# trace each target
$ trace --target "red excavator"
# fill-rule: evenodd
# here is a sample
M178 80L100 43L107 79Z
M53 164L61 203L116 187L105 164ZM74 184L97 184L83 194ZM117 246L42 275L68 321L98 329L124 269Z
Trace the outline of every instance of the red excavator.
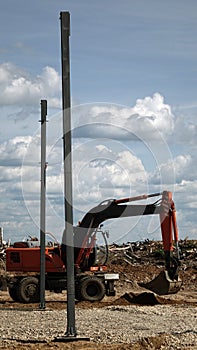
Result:
M165 294L176 293L180 288L182 283L178 276L179 264L178 231L176 221L176 217L175 206L172 197L172 192L165 191L161 194L159 193L121 199L112 199L104 201L89 211L74 229L75 292L76 299L80 300L95 301L101 300L106 295L115 295L114 282L119 278L118 274L108 273L106 265L101 265L97 263L97 249L96 242L97 236L101 223L109 219L146 215L159 215L160 219L163 245L165 260L165 270L160 273L154 280L140 285L149 289L158 294ZM15 242L12 247L6 248L6 265L7 277L6 277L9 293L13 300L26 303L39 301L40 257L40 248L38 242L27 241L25 242ZM47 290L58 292L66 289L66 246L62 244L47 246L45 251L46 269L46 281L45 286ZM157 196L161 196L158 200L151 204L125 204L131 202L148 199Z

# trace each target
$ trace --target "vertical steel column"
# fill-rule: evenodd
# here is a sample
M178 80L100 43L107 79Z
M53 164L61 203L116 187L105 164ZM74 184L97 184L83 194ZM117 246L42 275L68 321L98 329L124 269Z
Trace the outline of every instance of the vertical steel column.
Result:
M41 125L41 189L40 212L40 307L41 309L45 309L45 234L46 212L46 163L46 125L47 105L47 101L45 100L41 100L41 121L40 119Z
M62 239L62 245L66 245L66 258L67 280L67 326L66 337L76 337L75 318L75 292L74 269L74 250L73 227L73 217L72 194L72 168L71 145L71 117L70 84L70 66L69 47L70 25L70 16L69 12L60 12L61 28L61 50L62 72L62 98L63 120L63 147L64 169L64 194L65 216L65 228Z
M0 227L0 246L4 245L3 244L3 227Z
M64 336L56 337L54 341L66 342L67 341L90 340L90 337L77 337L77 331L75 325L75 287L74 264L74 247L73 224L72 186L72 168L71 145L71 113L70 106L71 108L70 97L70 66L69 47L70 25L70 16L69 12L60 12L61 28L61 50L62 72L62 98L63 120L63 147L64 169L64 195L65 217L65 227L62 238L62 249L66 251L67 288L67 329Z

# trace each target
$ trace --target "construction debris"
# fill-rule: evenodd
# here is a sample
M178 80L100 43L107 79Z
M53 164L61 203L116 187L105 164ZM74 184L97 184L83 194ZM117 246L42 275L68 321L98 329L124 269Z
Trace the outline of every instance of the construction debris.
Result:
M124 261L129 264L139 262L143 264L152 262L158 265L164 265L164 254L163 249L162 242L158 241L152 241L148 239L142 241L123 243L125 244L119 245L114 243L109 246L109 253L110 261L112 264L118 261ZM197 240L189 240L185 239L179 241L179 247L180 251L181 259L184 263L189 262L190 267L197 268Z

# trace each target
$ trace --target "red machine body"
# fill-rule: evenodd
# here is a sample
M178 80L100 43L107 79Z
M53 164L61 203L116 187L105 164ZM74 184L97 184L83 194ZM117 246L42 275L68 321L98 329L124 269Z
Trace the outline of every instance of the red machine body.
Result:
M154 203L142 205L138 204L130 204L130 202L142 200L160 195L159 193L128 198L107 200L90 210L83 218L77 227L74 228L74 240L76 292L77 299L82 300L101 300L105 294L110 295L115 295L114 285L114 281L119 278L117 274L108 274L106 266L99 265L96 261L96 236L101 223L109 219L120 218L144 215L159 215L161 227L161 233L165 258L165 274L159 277L158 282L155 283L149 282L149 289L166 294L176 292L180 289L181 283L178 277L179 262L178 239L178 232L176 218L175 206L172 197L172 193L168 191L164 191L161 195L161 198ZM6 269L8 273L13 271L14 277L9 280L9 288L10 294L14 300L25 302L34 301L38 299L38 293L40 265L40 246L33 246L28 242L17 242L11 247L6 249ZM62 244L49 247L46 247L45 253L46 269L46 289L56 291L66 289L66 246ZM29 283L34 286L35 294L33 298L29 294L28 275L33 273L37 281L30 279ZM87 271L92 272L92 276L86 275ZM165 285L165 289L161 287Z
M23 242L17 242L13 247L7 248L6 253L6 271L27 272L35 272L40 273L40 247L20 247ZM60 256L60 247L47 247L45 250L45 259L46 273L61 273L65 272L65 266Z

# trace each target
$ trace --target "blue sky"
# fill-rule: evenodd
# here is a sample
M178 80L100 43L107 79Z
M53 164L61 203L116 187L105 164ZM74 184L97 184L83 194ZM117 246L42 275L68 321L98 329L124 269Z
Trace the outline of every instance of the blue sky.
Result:
M63 1L34 1L34 3L19 0L17 9L14 1L9 0L1 6L1 58L3 62L8 60L25 69L31 74L39 74L44 66L49 65L60 71L59 13L63 10L70 11L72 18L72 81L73 93L83 102L101 101L128 104L134 103L136 99L159 91L167 98L169 103L178 104L195 102L195 90L191 92L191 83L195 83L196 73L197 44L195 39L197 34L196 17L197 5L195 1L189 1L187 5L184 1L166 1L162 3L157 1L140 1L136 2L128 1L101 1L97 2L87 1L75 1L72 5Z
M155 0L91 1L86 0L73 2L45 0L30 2L19 0L2 1L0 16L0 114L1 118L0 141L0 165L1 169L0 184L0 225L4 227L5 238L20 239L29 234L39 235L39 191L40 187L39 158L39 137L40 99L48 99L48 128L47 213L47 230L53 232L60 240L63 227L62 199L61 108L60 12L69 11L71 15L71 35L70 42L73 119L73 153L75 220L80 219L86 211L106 198L134 195L166 189L172 190L175 198L181 238L196 238L196 205L197 183L196 179L197 93L196 83L197 79L197 4L195 0L188 1L178 0L159 2ZM153 219L146 223L143 218L135 221L126 220L118 226L117 221L105 225L111 230L111 240L130 240L160 237L157 221Z

